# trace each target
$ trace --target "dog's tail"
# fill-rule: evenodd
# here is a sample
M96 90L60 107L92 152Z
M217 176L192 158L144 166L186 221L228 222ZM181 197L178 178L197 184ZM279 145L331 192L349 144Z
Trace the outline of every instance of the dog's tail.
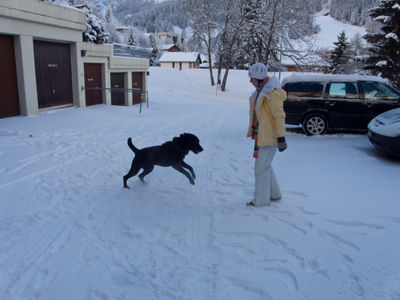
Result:
M139 149L135 147L132 143L132 141L130 137L129 137L127 141L127 143L131 150L136 154L139 150Z

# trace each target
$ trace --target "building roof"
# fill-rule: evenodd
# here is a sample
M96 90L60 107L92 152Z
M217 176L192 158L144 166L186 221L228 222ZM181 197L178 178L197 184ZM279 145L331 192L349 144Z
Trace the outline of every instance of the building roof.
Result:
M159 62L196 62L197 59L201 60L199 52L164 52L161 56L159 60Z
M158 46L158 49L162 51L166 50L170 50L172 48L176 47L178 50L179 48L177 45L173 44L164 44L166 45L162 45Z

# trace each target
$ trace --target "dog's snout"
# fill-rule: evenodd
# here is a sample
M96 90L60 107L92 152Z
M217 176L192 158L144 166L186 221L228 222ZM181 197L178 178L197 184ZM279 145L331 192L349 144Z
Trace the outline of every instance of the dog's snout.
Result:
M196 148L198 149L195 149L194 153L195 151L195 154L197 154L203 151L204 150L200 145Z

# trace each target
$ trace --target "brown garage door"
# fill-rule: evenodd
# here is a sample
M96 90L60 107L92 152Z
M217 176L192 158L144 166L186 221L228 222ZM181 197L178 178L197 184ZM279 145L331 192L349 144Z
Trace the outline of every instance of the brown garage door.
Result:
M143 73L141 72L132 72L132 88L138 88L143 89ZM137 104L141 102L141 98L142 94L138 93L133 93L133 104Z
M124 88L124 73L111 73L111 88ZM111 92L111 99L112 105L125 105L125 96L124 92Z
M70 50L69 44L52 43L41 41L34 41L34 48L36 79L38 95L39 108L43 108L62 105L73 104L71 67Z
M96 88L94 87L100 88L103 86L102 81L101 64L87 63L84 64L85 82L85 87L88 88ZM102 94L103 94L101 90L86 90L85 94L86 96L86 106L94 105L97 104L101 104L103 103Z
M16 71L15 62L14 50L13 37L9 36L0 35L0 103L0 118L8 117L18 115L20 114Z

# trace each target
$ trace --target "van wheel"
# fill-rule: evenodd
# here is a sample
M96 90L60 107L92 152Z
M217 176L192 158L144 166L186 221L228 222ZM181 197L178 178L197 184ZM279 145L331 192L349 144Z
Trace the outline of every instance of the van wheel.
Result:
M302 126L303 124L303 129L306 135L310 136L313 135L322 135L326 133L328 126L328 122L325 116L324 116L320 114L309 114L304 120Z

